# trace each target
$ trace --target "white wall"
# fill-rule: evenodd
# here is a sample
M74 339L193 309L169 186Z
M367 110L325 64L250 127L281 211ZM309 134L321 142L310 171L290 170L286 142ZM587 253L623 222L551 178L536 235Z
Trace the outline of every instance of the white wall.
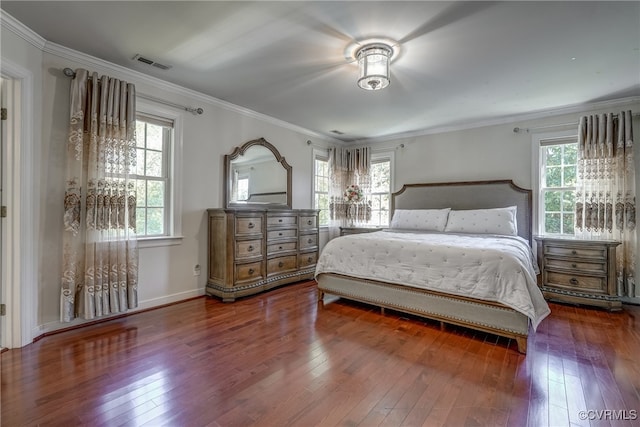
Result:
M574 113L558 115L532 120L520 120L508 123L399 139L375 145L374 147L386 146L395 148L395 190L399 190L405 183L488 180L493 179L512 179L517 185L529 189L533 188L532 149L534 135L559 129L571 128L567 123L575 123L575 130L580 117L584 115L608 112L617 112L630 109L635 113L640 112L640 100L632 99L609 102L597 109L585 109ZM636 173L640 175L640 156L636 155ZM640 118L634 116L634 128L639 130ZM527 132L514 133L514 127L531 130Z

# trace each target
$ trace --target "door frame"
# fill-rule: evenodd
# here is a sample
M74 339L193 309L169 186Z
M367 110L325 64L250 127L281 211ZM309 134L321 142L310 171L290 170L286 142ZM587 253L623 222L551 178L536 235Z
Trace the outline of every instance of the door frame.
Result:
M37 183L35 179L34 122L34 91L33 76L30 71L4 58L0 58L0 73L3 79L7 79L7 107L9 111L8 117L5 123L7 130L7 141L3 167L6 180L4 187L3 202L7 207L7 217L2 219L4 230L3 234L1 291L0 295L6 305L6 314L1 321L0 347L17 348L31 343L36 335L38 306L37 295L37 281L38 267L35 235L38 229L36 210Z

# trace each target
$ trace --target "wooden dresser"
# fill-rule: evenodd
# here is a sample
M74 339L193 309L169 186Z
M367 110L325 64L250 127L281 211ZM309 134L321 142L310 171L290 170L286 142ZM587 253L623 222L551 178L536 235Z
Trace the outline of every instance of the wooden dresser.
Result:
M276 209L208 209L208 278L206 291L208 295L221 297L224 302L232 302L236 298L261 292L280 285L313 278L318 255L318 245L319 233L318 210Z
M616 248L621 242L613 241L588 240L565 238L554 238L537 236L538 250L537 252L541 270L539 285L546 299L597 306L612 310L620 310L622 305L616 289Z

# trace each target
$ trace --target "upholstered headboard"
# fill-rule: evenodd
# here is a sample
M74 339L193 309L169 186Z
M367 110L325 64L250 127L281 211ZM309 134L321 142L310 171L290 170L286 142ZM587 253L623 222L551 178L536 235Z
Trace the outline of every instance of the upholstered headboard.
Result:
M391 203L391 215L397 209L436 209L449 208L458 210L495 208L500 207L517 206L517 212L518 234L530 242L532 238L532 191L519 187L510 180L494 180L490 181L483 181L439 183L405 184L399 191L392 194Z

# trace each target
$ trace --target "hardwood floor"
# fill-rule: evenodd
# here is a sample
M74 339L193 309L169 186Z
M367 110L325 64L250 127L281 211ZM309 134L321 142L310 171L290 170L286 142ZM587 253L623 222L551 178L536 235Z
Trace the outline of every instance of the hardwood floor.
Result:
M117 426L121 425L180 426L602 426L640 425L640 405L640 307L629 306L620 314L552 303L552 314L529 339L527 357L518 353L514 341L451 326L442 331L437 323L388 311L382 316L377 308L340 300L317 305L315 281L299 283L228 304L206 297L46 337L23 348L1 353L1 426Z

